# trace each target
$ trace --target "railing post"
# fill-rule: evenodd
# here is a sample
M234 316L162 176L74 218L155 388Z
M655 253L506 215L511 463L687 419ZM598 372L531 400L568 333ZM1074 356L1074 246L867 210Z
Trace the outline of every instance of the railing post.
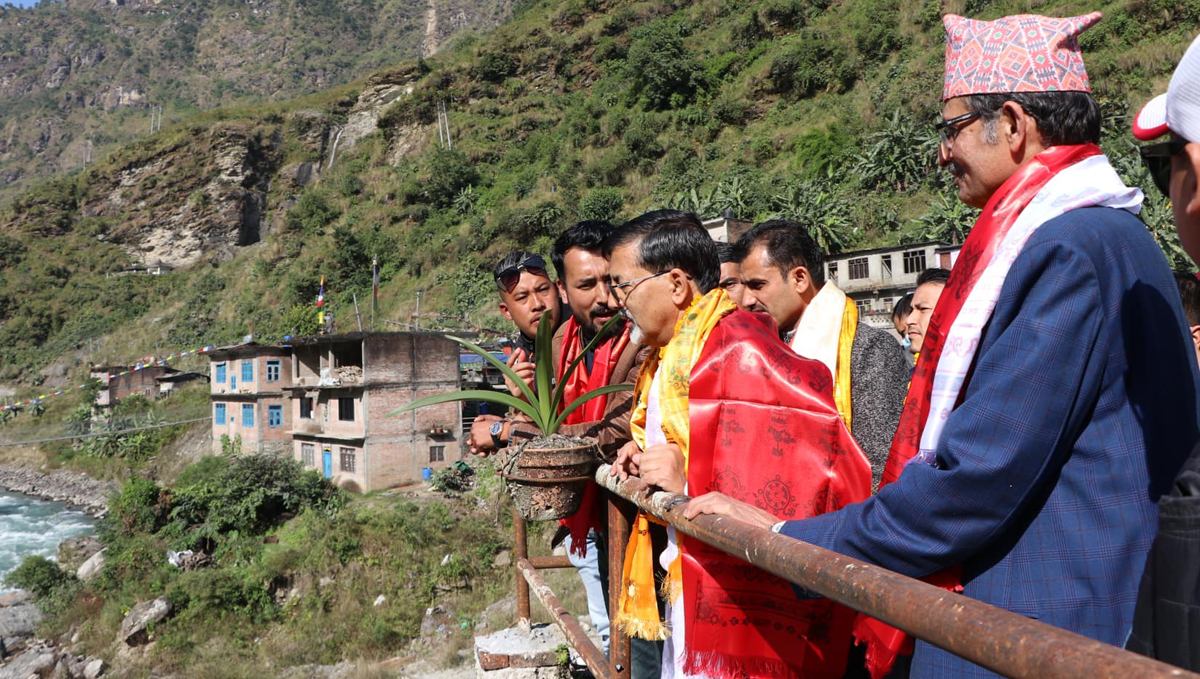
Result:
M521 571L519 564L528 558L527 529L526 522L514 506L513 511L514 545L516 556L514 560L514 572L516 584L517 624L528 627L531 619L529 585Z
M608 551L608 610L610 621L610 635L609 658L613 679L629 679L631 651L630 638L619 630L613 622L619 609L626 547L631 533L631 525L636 509L631 503L624 501L613 492L605 493L607 501L608 525L607 535Z

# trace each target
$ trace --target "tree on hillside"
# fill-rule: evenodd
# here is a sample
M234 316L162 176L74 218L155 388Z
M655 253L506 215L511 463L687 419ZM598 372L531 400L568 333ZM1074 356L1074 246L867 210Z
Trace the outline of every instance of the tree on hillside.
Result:
M690 102L703 83L703 69L697 60L688 52L681 39L677 28L668 22L659 21L636 30L627 55L627 61L634 94L645 97L653 108L679 108Z
M855 235L851 226L851 203L825 180L795 182L787 185L778 193L772 196L772 203L776 211L771 215L771 219L788 219L804 225L823 251L832 255L852 245Z

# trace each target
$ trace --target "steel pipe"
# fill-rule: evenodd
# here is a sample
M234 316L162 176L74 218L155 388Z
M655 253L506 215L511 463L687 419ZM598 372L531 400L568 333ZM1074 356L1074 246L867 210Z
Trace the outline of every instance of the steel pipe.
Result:
M635 477L622 481L609 475L610 465L603 465L596 471L595 479L603 487L672 525L678 532L701 541L811 591L883 621L925 641L1007 677L1018 679L1150 679L1177 678L1200 679L1200 675L1025 617L846 556L725 517L702 515L690 521L682 516L688 497L652 490Z
M568 556L533 556L528 559L535 569L561 569L574 567L570 561Z
M530 590L549 612L553 620L563 632L572 648L576 650L597 679L612 679L611 671L604 653L598 648L586 634L576 618L568 612L528 559L522 558L517 560L516 565L518 572L529 586Z
M528 626L531 617L529 593L529 586L522 574L519 563L528 558L527 529L526 522L514 506L513 512L514 546L516 567L516 579L517 624Z

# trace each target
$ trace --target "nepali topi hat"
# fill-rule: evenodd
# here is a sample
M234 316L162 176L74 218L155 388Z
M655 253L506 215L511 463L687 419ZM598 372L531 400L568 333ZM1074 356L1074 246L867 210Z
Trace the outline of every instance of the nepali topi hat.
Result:
M1008 16L991 21L978 21L951 14L942 18L946 30L945 73L943 101L960 96L982 94L1069 91L1090 92L1091 88L1077 41L1078 35L1101 20L1101 12L1094 12L1086 15L1068 18L1055 18L1028 14Z

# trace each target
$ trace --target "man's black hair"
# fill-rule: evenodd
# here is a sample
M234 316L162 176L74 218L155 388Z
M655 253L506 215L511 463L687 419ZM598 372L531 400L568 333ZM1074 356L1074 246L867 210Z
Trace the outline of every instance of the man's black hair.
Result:
M918 277L916 287L929 283L935 283L944 285L948 282L951 273L950 270L942 268L927 268Z
M1042 144L1046 146L1071 145L1100 142L1102 117L1099 105L1089 92L1036 92L1029 93L976 94L966 96L965 103L969 112L980 114L981 120L990 126L990 134L994 136L995 122L999 118L1001 106L1007 101L1015 102L1036 121Z
M824 265L824 256L816 242L802 224L791 220L771 220L755 225L737 241L736 250L738 262L743 261L758 244L764 245L770 263L779 268L785 280L790 271L797 267L806 267L816 287L820 288L825 282Z
M719 264L732 263L740 263L740 259L736 258L736 248L734 244L725 242L716 242Z
M893 309L892 314L892 319L903 319L907 317L911 311L912 307L912 303L913 293L907 293L898 300Z
M640 240L638 248L639 263L641 267L656 273L678 268L693 278L702 293L707 293L718 285L720 268L716 245L695 214L676 210L659 210L646 213L623 224L612 232L605 241L603 249L605 257L610 257L615 248Z
M1175 271L1174 276L1181 298L1182 305L1188 325L1193 326L1200 325L1200 282L1194 274L1179 271Z
M516 251L508 254L497 263L493 269L493 278L496 282L497 287L501 287L498 278L504 270L518 265L530 257L536 256L535 253L525 251Z
M603 250L603 240L615 229L611 223L601 220L585 220L577 223L559 235L554 244L551 254L551 260L560 281L565 281L564 258L567 251L573 248L579 248L591 254L601 255Z

